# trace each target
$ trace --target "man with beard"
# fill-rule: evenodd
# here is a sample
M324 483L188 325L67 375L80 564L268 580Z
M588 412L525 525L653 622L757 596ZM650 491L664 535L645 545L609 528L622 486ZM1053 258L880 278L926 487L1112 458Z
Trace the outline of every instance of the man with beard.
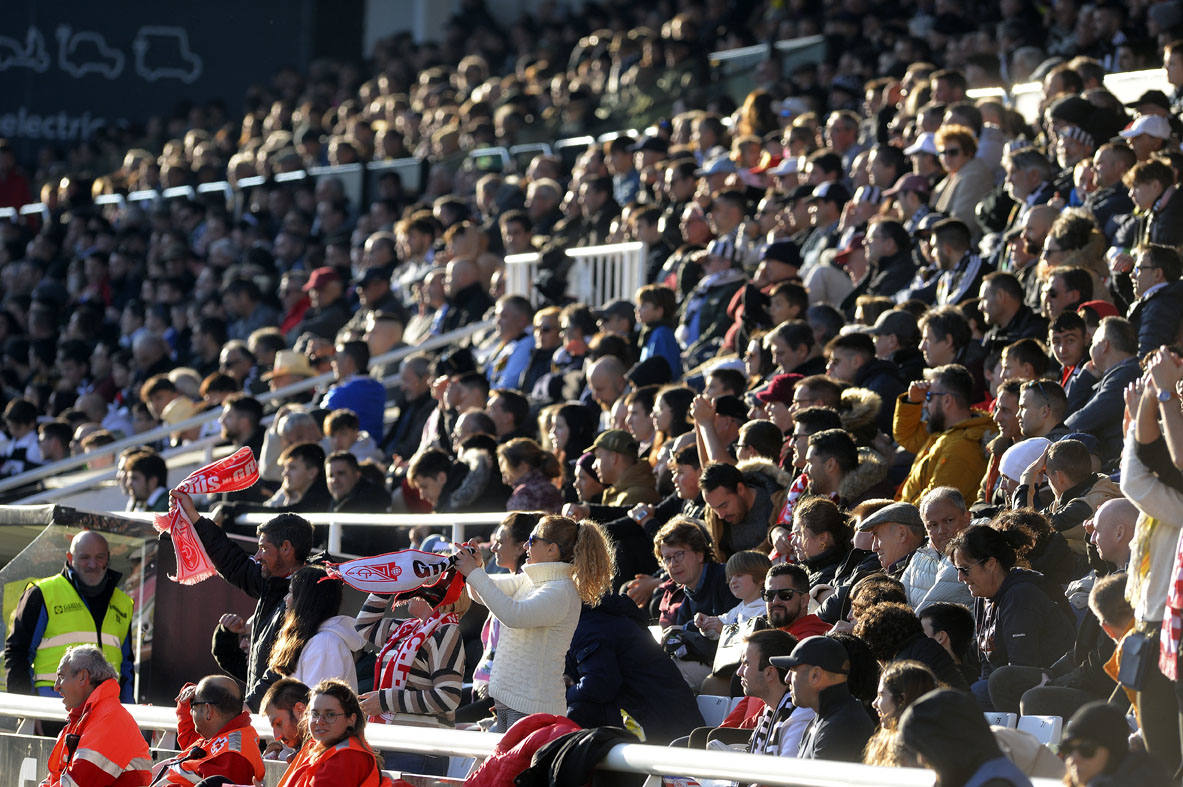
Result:
M705 467L700 480L703 497L707 505L705 521L714 541L726 557L738 551L756 548L767 541L769 531L778 522L789 481L789 476L771 463L760 460L752 460L739 467L724 463L711 463Z
M970 409L973 381L965 366L950 364L925 371L925 380L913 382L908 391L897 399L893 428L894 438L907 450L915 454L915 459L897 497L900 501L918 503L926 491L937 486L954 486L968 499L975 494L986 468L981 438L993 426L989 416Z
M831 626L814 614L809 614L810 590L809 576L805 569L795 564L786 563L772 566L765 579L765 589L762 595L766 605L766 613L762 621L773 628L784 631L799 639L815 635L825 634Z

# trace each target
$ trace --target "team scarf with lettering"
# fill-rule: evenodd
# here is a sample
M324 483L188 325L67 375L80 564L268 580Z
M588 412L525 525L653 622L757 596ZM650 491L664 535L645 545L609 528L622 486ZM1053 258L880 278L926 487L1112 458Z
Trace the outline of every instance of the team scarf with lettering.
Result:
M155 516L154 526L158 532L168 532L173 543L178 565L176 577L169 577L180 584L190 585L198 583L217 573L192 523L174 499L170 499L169 512ZM240 491L249 487L259 480L258 465L251 448L245 446L233 454L199 469L188 476L174 489L193 495Z
M459 617L454 613L442 613L437 607L426 620L412 617L400 624L391 634L376 660L374 674L374 689L381 690L392 689L400 692L406 685L411 667L422 644L441 626L458 623ZM377 723L391 723L395 717L392 711L376 716L370 716L369 721Z
M1163 675L1173 682L1178 680L1177 668L1181 641L1183 637L1183 537L1176 544L1176 554L1174 559L1161 628L1159 666Z

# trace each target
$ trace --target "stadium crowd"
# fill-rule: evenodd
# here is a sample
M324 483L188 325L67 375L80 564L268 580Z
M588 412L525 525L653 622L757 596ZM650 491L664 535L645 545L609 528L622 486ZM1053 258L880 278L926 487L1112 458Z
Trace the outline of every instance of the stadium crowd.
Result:
M555 5L508 24L467 0L439 43L382 40L366 74L351 64L319 62L250 91L241 120L217 104L187 107L136 132L115 128L61 156L47 150L27 178L0 144L0 196L19 205L38 183L49 220L0 224L0 397L3 401L2 478L214 409L218 421L110 457L129 510L185 509L221 578L258 600L250 621L227 613L212 636L220 674L182 688L177 698L182 754L157 768L176 785L218 775L239 784L261 776L263 753L241 709L266 712L276 732L264 755L292 762L282 784L377 784L379 767L439 775L447 763L418 753L375 753L363 734L369 722L494 729L507 736L468 782L500 785L526 767L545 780L605 742L581 728L627 727L651 742L934 769L941 785L1020 785L1041 774L1075 785L1168 784L1181 764L1183 597L1183 152L1183 3L1095 3L904 3L608 2L560 12ZM146 750L105 751L130 680L129 617L102 539L76 538L61 575L36 582L21 598L4 652L9 690L61 695L72 715L55 751L49 784L91 783L95 768L126 769L126 784L148 784ZM406 600L371 594L359 610L343 609L341 587L316 560L325 538L302 514L506 512L500 527L455 554L467 593L430 588ZM261 483L195 503L176 486L163 451L213 434L258 456ZM770 56L741 103L712 88L705 52L817 33L828 42L824 62L787 68ZM643 241L645 286L610 304L572 299L569 247ZM352 203L339 177L275 180L281 172L413 156L425 161L421 193L384 174L367 204ZM540 152L519 171L484 171L469 151L631 126L645 130L588 146L573 160ZM97 208L94 195L258 176L240 212L210 196ZM428 529L347 528L341 549L351 555L456 547ZM1058 760L1023 733L988 726L985 711L1063 718ZM1152 90L1124 106L1103 85L1108 72L1161 65L1176 94ZM1039 118L1030 124L998 98L969 99L968 89L1040 80ZM52 614L74 592L93 617L101 648L66 648L72 623ZM504 255L532 251L542 260L530 293L505 293ZM694 694L743 698L720 725L705 728ZM332 383L278 400L267 393L331 371ZM431 353L415 346L458 329L466 337ZM256 533L236 523L241 512L275 513ZM235 530L260 539L253 557L226 537Z

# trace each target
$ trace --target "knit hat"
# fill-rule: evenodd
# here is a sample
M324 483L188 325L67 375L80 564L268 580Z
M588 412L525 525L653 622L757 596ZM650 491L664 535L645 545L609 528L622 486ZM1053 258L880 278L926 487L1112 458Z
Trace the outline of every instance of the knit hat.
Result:
M1120 710L1104 701L1096 701L1085 704L1075 712L1064 728L1062 738L1057 748L1062 754L1066 754L1079 746L1091 744L1105 747L1110 752L1110 763L1114 764L1121 759L1128 750L1129 725Z

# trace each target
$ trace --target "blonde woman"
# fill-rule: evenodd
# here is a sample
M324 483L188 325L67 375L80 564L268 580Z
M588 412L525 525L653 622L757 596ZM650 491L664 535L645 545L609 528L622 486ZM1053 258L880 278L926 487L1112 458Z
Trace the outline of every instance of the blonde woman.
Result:
M478 558L467 550L461 550L456 559L456 569L467 578L469 595L486 606L501 623L500 639L490 675L489 695L493 698L497 721L494 731L504 732L517 720L533 713L565 714L567 707L563 674L566 654L580 616L582 602L594 607L609 589L614 571L611 546L598 525L589 521L578 522L566 517L552 515L541 517L527 541L527 560L520 574L489 576Z

